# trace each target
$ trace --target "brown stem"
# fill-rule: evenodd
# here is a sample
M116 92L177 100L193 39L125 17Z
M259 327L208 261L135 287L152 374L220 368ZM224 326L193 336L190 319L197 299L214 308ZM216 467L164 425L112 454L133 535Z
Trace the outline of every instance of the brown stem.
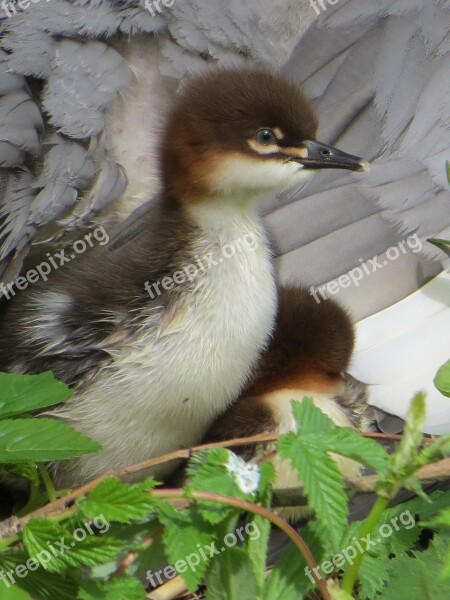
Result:
M213 502L230 506L246 512L257 514L268 520L284 532L298 549L303 556L315 579L322 596L323 600L332 600L325 581L316 575L318 566L309 548L299 533L285 520L270 510L248 501L235 498L207 492L194 491L189 494L189 497L196 500ZM168 489L164 490L152 490L151 495L170 500L182 498L186 497L183 489Z
M132 474L163 464L176 460L184 459L187 460L191 457L193 453L217 448L227 448L254 444L275 442L279 436L267 433L263 433L258 435L244 438L237 438L233 440L202 445L187 449L180 450L147 460L118 471L106 473L82 486L74 489L64 496L53 502L27 515L20 520L23 527L32 517L47 517L52 514L66 510L76 499L88 493L106 478L111 477L122 479L128 475Z
M119 479L123 479L128 475L137 473L156 466L176 460L188 460L194 452L203 451L216 448L226 448L274 442L278 440L280 436L265 432L254 436L240 438L203 445L196 446L192 448L180 450L141 462L121 470L107 473L70 492L65 496L41 508L26 516L21 520L23 525L33 516L35 517L48 516L55 512L58 513L68 508L77 498L88 493L102 481L108 477L115 477ZM398 441L402 436L378 433L368 433L362 435L369 438Z
M397 434L391 434L375 432L373 433L361 433L360 435L365 438L370 439L378 440L395 441L401 441L404 436ZM421 446L423 447L433 443L436 439L432 437L424 437Z
M203 451L216 448L225 448L274 442L280 437L269 433L263 433L258 435L244 438L237 438L232 440L197 446L190 449L181 450L148 460L118 471L107 473L78 488L71 491L66 495L20 519L19 530L21 530L32 517L47 517L64 513L73 503L76 499L88 493L107 477L115 477L121 479L130 474L139 472L174 460L189 459L194 452ZM373 491L373 487L376 482L375 476L361 478L352 482L352 488L362 492ZM388 434L374 433L361 434L367 438L392 440L399 441L401 436ZM443 461L436 464L434 472L438 473L438 480L450 478L450 473L447 473L447 467L438 467ZM6 531L11 531L6 522L0 525ZM419 472L428 473L427 467L423 467ZM429 478L423 480L426 482L434 480ZM4 538L9 536L4 533Z
M414 476L418 478L421 483L428 483L450 479L450 458L445 458L437 462L422 467L415 472ZM373 492L378 481L378 477L374 475L370 476L366 476L355 479L350 482L351 488L359 492L367 493L369 492Z
M119 565L113 575L115 577L122 575L133 563L139 556L142 551L146 550L151 547L155 540L161 536L164 530L161 526L151 537L147 537L142 541L138 550L129 553L124 557Z

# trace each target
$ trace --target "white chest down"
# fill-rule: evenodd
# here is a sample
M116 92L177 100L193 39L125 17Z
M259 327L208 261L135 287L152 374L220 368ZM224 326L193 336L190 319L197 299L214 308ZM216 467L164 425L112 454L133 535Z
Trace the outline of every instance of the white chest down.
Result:
M270 253L262 226L253 219L237 219L227 226L225 236L219 231L199 241L197 257L211 257L203 262L205 270L200 273L165 327L155 335L155 319L161 319L161 315L150 315L147 329L128 345L113 353L113 360L88 387L82 389L55 415L72 423L78 430L99 442L103 449L101 453L54 465L57 485L69 486L78 485L106 471L116 470L177 449L198 443L212 422L239 394L268 339L273 326L276 308L276 290ZM172 464L153 469L150 474L163 479L177 465ZM139 473L140 478L150 473Z

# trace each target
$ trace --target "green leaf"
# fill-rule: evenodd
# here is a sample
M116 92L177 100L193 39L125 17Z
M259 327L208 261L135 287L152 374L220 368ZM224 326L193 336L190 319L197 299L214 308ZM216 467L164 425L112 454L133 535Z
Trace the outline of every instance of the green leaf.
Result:
M326 439L327 449L332 452L352 459L372 469L381 475L385 475L387 471L387 466L388 454L382 446L373 440L363 438L355 431L348 428L337 428L328 433Z
M427 526L433 527L442 526L446 526L450 527L450 508L446 509L448 510L445 510L436 516L435 518L428 522L423 524Z
M75 600L77 593L77 585L69 574L61 575L47 572L42 569L33 570L35 565L30 562L30 558L26 553L19 551L8 551L0 553L0 571L9 572L14 570L12 575L15 579L17 586L29 593L34 600ZM3 598L2 593L5 586L4 582L0 581L0 598ZM21 573L20 577L17 573Z
M133 575L142 581L146 580L153 585L160 585L161 583L158 579L158 572L161 576L161 571L166 567L169 562L165 555L165 550L161 535L152 541L151 545L142 551L140 551L133 565Z
M386 512L383 516L383 522L379 525L378 530L385 525L385 530L390 531L387 527L391 527L393 532L392 535L381 538L381 536L377 539L381 539L381 545L384 546L386 555L400 556L407 551L413 549L420 536L422 529L415 521L414 515L406 509L398 511L397 515L392 517ZM382 551L382 547L378 543L375 552L379 555Z
M69 567L94 567L105 563L117 557L117 556L123 545L119 541L114 539L109 536L89 536L80 542L76 541L74 546L71 551L62 555L62 563ZM79 528L80 532L84 528ZM76 535L82 536L82 533ZM73 541L69 543L72 545Z
M449 554L447 563L444 568L440 576L446 579L450 579L450 554Z
M414 557L403 556L393 561L391 577L389 584L381 593L378 597L383 600L411 600L411 590L420 591L420 600L433 600L446 596L441 596L436 588L435 582L425 566ZM441 594L445 590L441 587ZM435 578L438 574L436 570Z
M307 565L305 559L300 554L298 549L291 543L282 554L281 558L277 561L267 579L264 588L263 600L301 600L307 592L315 587L315 582L312 574L306 569ZM315 521L310 521L300 532L303 539L309 548L318 564L321 564L323 557L323 549L315 531L316 525Z
M445 396L450 397L450 361L442 366L437 373L434 379L434 384L439 391Z
M246 540L244 546L252 563L258 589L258 594L262 593L265 577L267 549L271 528L271 523L267 519L256 514L249 516L246 525ZM258 493L258 499L261 504L266 507L270 507L270 503L272 495L272 487L276 474L275 468L271 463L263 462L260 466L260 479Z
M64 571L66 567L79 567L86 566L90 567L104 563L116 556L122 545L120 541L114 539L109 536L102 536L91 534L87 525L77 528L72 532L67 528L50 521L42 519L31 519L23 530L23 543L30 556L40 563L43 568L53 572ZM100 531L93 526L89 525L94 533Z
M430 502L429 496L427 494L423 489L420 480L414 475L402 479L402 487L407 490L411 491L422 499L426 502Z
M252 568L252 564L250 559L246 552L238 548L228 548L225 552L215 558L209 571L206 579L206 583L208 591L208 600L260 600L261 596L258 593L255 575Z
M220 553L222 548L217 548L215 542L215 526L205 521L195 508L185 511L177 511L168 504L160 504L160 521L165 527L163 539L167 557L171 564L183 578L189 590L193 592L197 588L205 573L212 549L217 549Z
M189 462L188 469L189 479L185 487L187 494L192 490L207 492L223 495L245 500L254 501L261 483L259 471L259 467L249 465L231 451L222 448L218 448L203 452L196 453ZM233 510L229 507L206 501L198 503L200 514L211 523L219 523L229 516ZM255 483L253 491L246 493L244 484L246 484L246 474Z
M446 161L446 172L447 180L450 186L450 161Z
M437 439L431 444L424 449L420 456L420 460L421 464L429 464L437 461L443 458L450 456L450 435L448 434Z
M450 247L450 240L435 238L428 238L427 241L439 247L444 250L448 250L448 247Z
M299 474L310 507L314 509L320 529L324 539L330 539L333 548L337 549L347 523L348 508L342 475L334 462L328 455L324 447L314 434L298 436L292 432L278 439L277 448L279 453L284 459L289 459Z
M267 578L264 589L263 600L301 600L306 592L314 585L310 582L309 586L307 576L303 570L307 564L299 561L299 553L297 548L291 543L277 562Z
M446 563L441 573L441 578L446 579L450 579L450 554L449 552Z
M390 576L390 560L386 557L374 557L367 553L366 553L363 558L358 575L358 579L360 583L360 587L358 597L364 600L373 600L386 584L389 580Z
M265 507L270 507L271 498L272 496L273 486L276 479L276 470L273 464L269 462L262 462L259 466L259 485L258 489L257 498Z
M294 467L298 472L305 492L308 497L310 507L315 510L322 539L329 539L336 550L346 524L348 510L343 478L335 463L328 455L328 438L332 432L338 429L327 415L315 406L311 398L305 398L301 403L293 401L292 406L299 433L290 433L280 438L276 445L279 454L285 459L289 459Z
M448 240L439 239L435 238L428 238L427 241L432 244L436 246L438 248L448 256L450 257L450 241Z
M421 392L414 396L407 414L403 437L398 445L396 450L389 460L388 465L389 472L385 478L381 478L377 486L377 490L378 494L391 499L397 492L400 487L404 487L413 491L419 494L423 493L417 479L413 477L413 473L418 469L421 464L419 456L419 449L423 439L423 427L426 411L425 394Z
M371 553L399 556L414 548L424 526L433 525L424 521L431 519L439 514L442 509L446 509L450 504L450 492L446 492L436 491L428 496L426 500L419 498L415 498L384 511L382 522L379 527L386 523L392 527L393 531L392 535L383 539L375 548L370 550Z
M162 528L157 517L157 513L153 511L145 520L141 520L138 522L132 522L131 524L114 522L110 522L110 527L108 531L108 535L111 535L117 539L121 539L124 543L127 542L134 544L138 547L146 540L155 536L162 532ZM101 516L106 520L104 515Z
M417 455L417 451L422 443L423 437L423 426L426 414L426 409L425 394L421 392L414 396L407 414L404 432L402 439L397 450L392 458L392 464L396 469L410 473L411 463L414 463Z
M415 498L407 502L386 511L387 514L396 514L408 510L411 514L416 515L423 521L430 519L438 514L441 510L450 506L450 491L443 492L443 491L438 490L428 495L428 502L420 498Z
M0 463L14 463L26 461L42 462L67 459L96 452L102 448L99 444L82 435L70 426L53 419L31 419L19 419L0 422Z
M109 600L145 600L146 596L145 590L139 581L130 577L124 578L114 579L105 584L98 582L87 582L83 583L77 597L80 600L103 600L107 598Z
M415 498L391 508L385 510L376 532L372 535L372 539L377 539L377 544L366 551L365 557L369 555L381 560L386 559L390 556L400 556L410 550L414 549L424 526L429 525L421 521L435 517L442 509L446 509L450 504L450 492L437 491L430 494L426 502L423 498ZM341 548L345 548L350 545L355 545L355 538L365 545L360 538L360 534L363 521L355 521L349 525L343 539L340 544ZM377 534L385 523L392 528L392 535L377 538Z
M31 596L28 593L16 586L13 586L7 589L0 581L0 596L2 600L33 600Z
M35 462L29 461L26 462L22 462L15 464L4 465L0 464L0 469L8 470L8 473L17 477L22 477L34 482L39 483L39 472L38 467ZM1 424L0 427L1 430Z
M248 520L245 526L246 538L244 548L247 553L247 555L253 566L253 570L259 597L263 590L263 586L265 577L266 563L267 547L271 529L270 521L258 515L252 515Z
M108 521L115 521L121 523L129 523L134 520L139 520L146 517L155 510L156 501L147 493L155 487L156 483L153 479L148 479L144 482L139 484L127 484L123 483L117 479L111 477L104 480L91 491L86 499L79 500L79 509L86 517L94 517L100 514Z
M339 545L340 549L345 549L347 546L355 544L355 539L360 539L361 532L364 521L352 521L345 529Z
M441 572L440 579L450 579L450 540L447 534L445 536L441 534L442 535L435 535L431 543L433 551L435 551L438 556L440 561L444 563L444 568ZM448 581L447 584L448 587Z
M46 372L38 375L24 375L4 373L0 373L0 419L34 411L61 403L68 399L72 393L69 387L63 383L56 380L51 372Z
M25 527L23 531L22 539L24 546L28 553L35 561L39 563L41 568L56 572L64 569L64 564L59 560L58 555L54 556L50 551L49 545L57 541L60 542L61 538L68 537L68 530L54 522L41 519L31 519Z
M326 433L336 428L336 427L332 420L316 406L311 398L305 397L302 402L294 401L292 403L293 414L296 421L299 432L303 434Z
M405 555L391 561L391 577L388 585L379 596L380 600L411 600L411 590L421 600L432 600L448 598L448 582L441 580L440 575L448 550L448 540L444 540L435 538L428 549L423 552L414 552L409 555Z

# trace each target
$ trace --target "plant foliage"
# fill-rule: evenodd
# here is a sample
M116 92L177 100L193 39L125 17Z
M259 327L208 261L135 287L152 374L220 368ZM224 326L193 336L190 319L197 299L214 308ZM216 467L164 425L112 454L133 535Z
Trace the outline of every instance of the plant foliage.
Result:
M422 429L425 403L421 393L413 399L403 438L391 456L375 441L363 437L351 429L338 427L308 399L292 402L297 430L279 438L275 451L296 470L301 487L298 492L309 503L308 522L297 529L286 523L274 505L276 472L270 459L251 466L225 447L196 452L189 461L183 488L165 490L151 478L131 485L110 476L79 493L72 494L70 502L59 501L51 485L43 463L98 451L98 445L59 421L32 416L35 412L68 400L69 389L47 373L39 376L0 375L0 463L11 478L19 475L31 482L30 500L18 517L0 523L0 599L5 600L145 600L147 591L177 577L193 593L206 585L208 600L299 600L320 586L320 593L334 599L395 600L411 598L411 589L421 590L421 598L445 598L450 584L450 492L435 492L426 496L420 485L416 470L450 455L450 438L443 437L423 447ZM352 493L333 460L337 454L359 462L377 475L377 498L367 518L350 522ZM291 540L274 564L267 565L271 526L282 528ZM389 509L389 502L401 490L411 490L413 499Z

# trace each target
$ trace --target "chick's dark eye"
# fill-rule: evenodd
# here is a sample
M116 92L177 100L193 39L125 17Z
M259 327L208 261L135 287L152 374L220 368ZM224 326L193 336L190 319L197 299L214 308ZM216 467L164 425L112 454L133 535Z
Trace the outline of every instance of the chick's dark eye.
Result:
M272 130L268 129L261 129L257 132L256 136L256 140L259 144L267 146L272 145L277 143L277 139L276 136Z

